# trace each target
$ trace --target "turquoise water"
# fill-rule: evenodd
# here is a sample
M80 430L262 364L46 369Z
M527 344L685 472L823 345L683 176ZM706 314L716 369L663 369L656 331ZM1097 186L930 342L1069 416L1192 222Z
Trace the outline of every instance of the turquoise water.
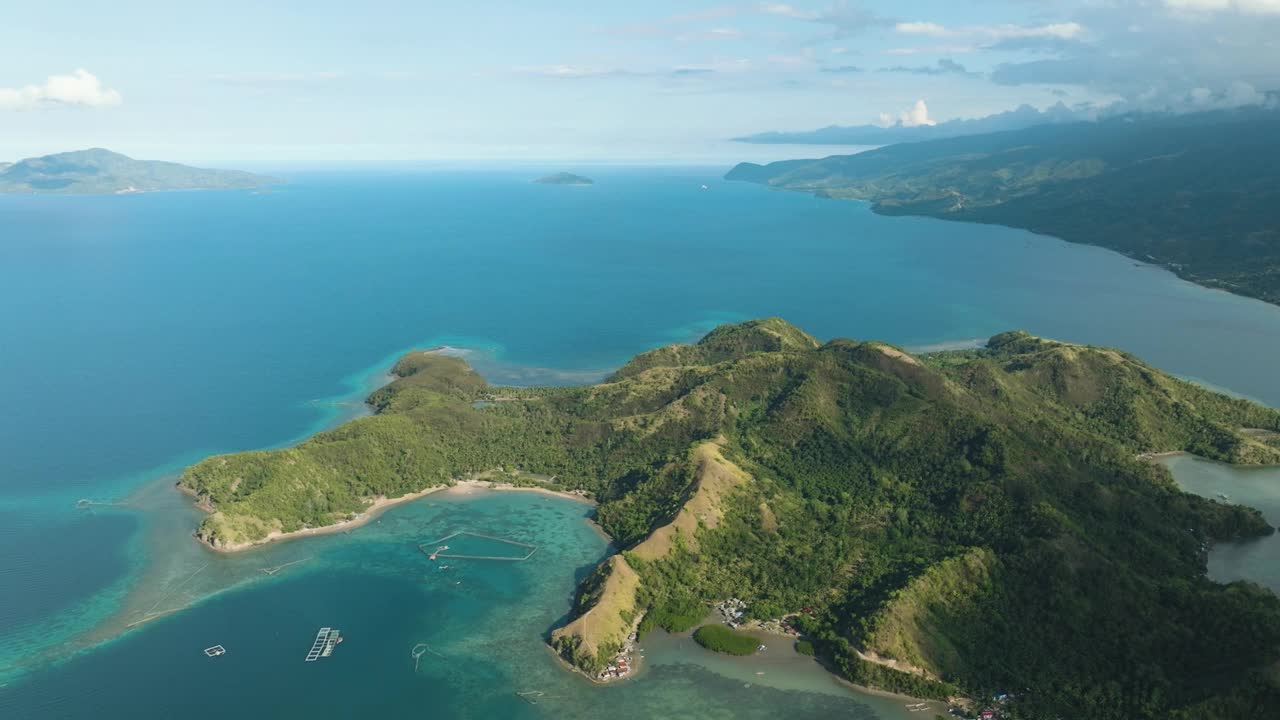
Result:
M236 558L213 558L187 537L199 516L170 486L172 472L209 453L284 444L362 410L359 401L405 348L443 344L469 348L476 367L498 382L588 382L649 346L694 338L720 322L779 314L821 337L876 338L909 346L966 343L1012 327L1069 340L1119 346L1171 371L1280 405L1272 360L1280 354L1280 309L1198 287L1111 253L1008 229L873 215L866 206L718 181L722 168L620 169L595 170L590 189L528 183L538 173L305 174L272 193L178 193L115 197L0 196L0 395L8 410L0 416L0 685L0 702L40 715L73 715L155 684L143 674L84 669L150 662L177 672L206 626L228 628L210 642L224 643L234 628L266 633L256 620L294 612L307 619L302 646L317 625L332 622L367 638L341 649L350 658L371 636L413 631L410 605L449 603L402 578L418 558L398 547L384 552L392 572L380 573L341 559L376 550L377 525L347 536L299 541ZM613 693L673 693L699 672L729 681L687 658ZM243 673L247 666L228 662L213 668L199 655L186 684L171 679L175 693L201 696L205 672ZM332 679L297 674L279 701L306 704L301 695L323 696ZM141 630L55 669L38 669L149 618ZM300 643L289 636L242 657L292 657ZM322 545L333 549L266 581L258 568L310 557ZM498 593L473 610L501 615L519 604ZM421 702L413 689L379 686L392 705ZM817 704L850 696L822 694L802 682L768 692L813 694ZM375 604L384 626L360 629L354 619ZM328 596L343 600L341 618L319 618ZM566 588L541 611L561 614L569 607ZM497 655L479 673L517 673ZM456 677L431 692L467 694ZM359 602L365 583L388 600ZM604 551L600 544L573 566L584 567ZM79 498L115 504L74 509ZM73 680L94 692L78 695L64 687ZM387 515L426 513L416 504ZM114 678L102 688L87 676ZM237 648L256 641L235 635Z
M0 715L7 717L127 717L144 706L149 717L281 717L384 716L429 708L434 717L685 717L851 717L897 717L903 703L844 691L813 665L751 676L746 680L714 673L688 658L689 641L673 642L647 657L643 679L602 688L560 668L542 640L568 608L576 582L606 553L606 542L585 521L588 505L522 492L435 495L388 511L378 521L350 533L312 538L235 556L211 558L215 574L234 574L233 565L267 566L299 560L273 576L249 575L235 592L224 593L78 658L26 676L14 691L0 690ZM536 546L536 552L524 563L451 559L448 563L429 562L415 545L460 530L478 532ZM302 662L318 627L340 627L345 638L331 658ZM202 648L221 643L228 652L219 658L205 658ZM415 664L411 653L419 643L428 647ZM538 693L535 706L515 693ZM470 544L492 549L496 542Z

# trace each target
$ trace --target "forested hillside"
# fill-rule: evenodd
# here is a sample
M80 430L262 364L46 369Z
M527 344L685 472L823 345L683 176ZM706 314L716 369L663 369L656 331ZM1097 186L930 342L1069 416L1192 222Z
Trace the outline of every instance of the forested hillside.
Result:
M1073 242L1098 245L1165 266L1194 282L1280 303L1280 117L1280 111L1254 108L1187 115L1137 115L1096 122L1038 126L1022 130L888 146L860 154L759 165L744 163L734 168L726 178L767 184L774 187L870 201L880 213L920 215L1025 228Z
M592 670L611 655L633 625L688 627L717 599L742 597L757 618L809 611L798 620L832 669L857 682L922 695L1015 693L1014 716L1114 718L1225 717L1223 707L1280 713L1274 666L1280 658L1280 600L1247 582L1221 586L1205 579L1205 543L1273 532L1255 510L1205 500L1179 491L1164 468L1138 458L1142 452L1184 450L1230 462L1280 462L1280 450L1241 429L1280 430L1280 413L1180 382L1122 352L1053 342L1014 332L994 337L987 349L914 357L882 343L839 340L822 343L778 319L720 327L696 345L671 346L640 355L601 385L571 388L490 388L460 360L429 353L410 353L394 368L397 380L370 398L378 412L290 449L213 457L185 471L181 482L215 510L199 532L211 542L244 542L273 530L327 524L360 510L369 496L398 495L498 467L555 475L558 483L596 493L599 522L624 548L586 581L571 624L555 632L552 643L571 661Z

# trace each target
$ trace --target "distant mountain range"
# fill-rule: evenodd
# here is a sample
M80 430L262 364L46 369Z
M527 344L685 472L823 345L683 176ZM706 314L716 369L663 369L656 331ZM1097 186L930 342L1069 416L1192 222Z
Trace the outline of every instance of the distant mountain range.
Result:
M1015 131L894 145L854 155L737 166L725 177L840 198L868 200L879 213L920 215L1025 228L1075 242L1103 246L1145 261L1161 264L1192 281L1280 304L1280 141L1280 112L1255 107L1184 115L1131 115L1090 123L1042 125Z
M0 193L118 194L172 190L217 189L238 189L257 188L279 181L275 179L240 171L195 168L175 163L137 160L104 149L96 148L27 159L14 163L0 163Z
M899 124L886 127L875 125L851 126L830 126L811 131L781 132L766 132L733 139L737 141L758 144L823 144L882 145L905 142L913 142L1020 129L1039 125L1075 122L1093 119L1093 111L1077 111L1059 103L1042 111L1026 104L1016 109L976 119L958 119L931 125L907 126Z

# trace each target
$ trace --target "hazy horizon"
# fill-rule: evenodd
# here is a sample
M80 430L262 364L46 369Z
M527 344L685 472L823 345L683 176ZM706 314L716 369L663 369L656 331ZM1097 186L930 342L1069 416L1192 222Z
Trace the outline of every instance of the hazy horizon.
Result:
M843 125L921 125L989 115L1025 105L1184 111L1255 103L1277 87L1273 69L1280 65L1280 0L1084 0L892 3L887 0L689 4L666 0L636 7L560 2L530 6L509 2L439 6L381 0L352 12L335 3L257 5L240 0L179 12L154 0L132 0L99 7L55 0L8 8L0 42L0 158L10 160L99 145L137 157L204 163L308 163L485 159L639 161L717 156L707 146L752 133Z

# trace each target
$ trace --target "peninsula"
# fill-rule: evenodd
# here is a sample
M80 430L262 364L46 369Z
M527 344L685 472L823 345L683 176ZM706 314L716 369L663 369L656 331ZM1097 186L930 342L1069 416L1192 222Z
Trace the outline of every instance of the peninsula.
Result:
M1007 225L1050 235L1069 241L1106 247L1142 261L1162 265L1189 281L1280 304L1280 142L1280 110L1255 107L1184 115L1129 115L1096 122L1039 125L1019 130L892 145L859 154L736 166L725 177L834 198L870 201L875 212Z
M241 171L204 169L167 162L137 160L105 149L96 148L26 159L12 164L0 163L0 193L81 194L125 194L157 191L192 190L253 189L279 182L275 179Z
M1210 717L1241 707L1262 718L1280 711L1280 599L1250 583L1215 584L1204 576L1207 543L1273 533L1257 511L1182 493L1165 468L1144 460L1142 453L1182 451L1233 463L1280 463L1280 413L1173 378L1121 351L1062 343L1014 331L992 337L986 348L914 356L887 344L838 339L823 343L778 318L719 327L694 345L671 345L638 355L602 384L579 387L492 388L459 358L416 351L394 366L395 380L368 398L376 412L287 449L214 456L185 470L179 482L211 512L196 534L213 545L234 545L347 520L378 497L397 497L494 469L554 476L559 486L591 492L599 501L595 519L620 548L584 580L568 621L549 640L565 660L596 676L638 631L698 627L716 603L733 597L735 620L778 621L799 631L826 666L855 683L931 698L1012 693L1018 717Z
M591 185L595 182L587 177L566 172L560 172L542 177L533 182L540 184L565 185Z

